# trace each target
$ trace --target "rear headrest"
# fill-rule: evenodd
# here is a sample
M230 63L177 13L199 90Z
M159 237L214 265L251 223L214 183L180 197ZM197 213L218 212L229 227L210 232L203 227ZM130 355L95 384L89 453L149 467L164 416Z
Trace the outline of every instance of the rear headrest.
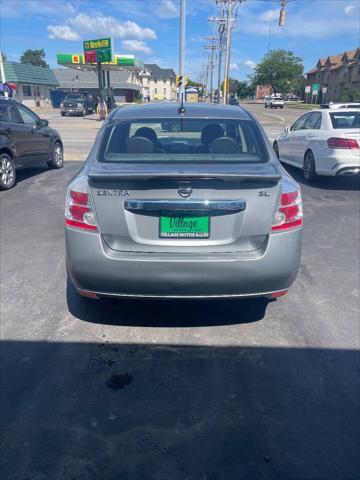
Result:
M229 137L221 137L216 139L210 144L211 153L218 154L234 154L239 153L239 148L236 142L233 138Z
M153 142L147 138L143 137L131 137L126 140L126 152L129 153L153 153L155 149Z
M207 124L203 129L201 135L201 141L203 145L208 145L218 137L222 137L224 134L223 128L218 124Z
M136 137L142 137L147 138L150 140L156 145L158 140L156 132L151 128L147 127L141 127L137 129L134 135Z

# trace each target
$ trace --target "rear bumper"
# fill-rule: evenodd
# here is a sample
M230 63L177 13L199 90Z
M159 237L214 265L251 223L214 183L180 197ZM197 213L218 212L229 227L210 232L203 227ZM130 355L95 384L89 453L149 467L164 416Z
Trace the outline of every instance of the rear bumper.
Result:
M61 109L61 113L77 114L81 114L83 112L84 108L82 107L75 107L73 108L63 108Z
M322 157L321 158L319 154L320 161L316 161L316 172L320 175L336 176L343 175L352 175L360 173L360 155L357 150L355 155L349 150L333 150L327 155Z
M77 289L96 293L101 296L169 297L176 298L271 296L270 293L286 291L296 278L299 266L302 233L300 229L289 232L270 235L266 244L257 252L249 254L201 254L200 255L116 252L105 245L99 234L79 231L66 227L66 248L68 273Z

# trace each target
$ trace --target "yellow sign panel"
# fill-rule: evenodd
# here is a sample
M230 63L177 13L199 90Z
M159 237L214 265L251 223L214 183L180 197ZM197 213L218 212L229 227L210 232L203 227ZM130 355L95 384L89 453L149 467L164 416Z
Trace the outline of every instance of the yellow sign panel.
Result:
M81 56L77 54L73 54L75 55L72 55L72 63L75 64L80 64L81 58Z
M188 76L186 75L176 75L176 82L175 80L176 87L186 86L188 82Z
M198 93L186 93L186 101L191 103L195 103L199 101L199 97Z
M84 43L84 49L87 50L94 50L104 48L109 48L111 47L109 38L105 38L105 39L94 40L86 41Z

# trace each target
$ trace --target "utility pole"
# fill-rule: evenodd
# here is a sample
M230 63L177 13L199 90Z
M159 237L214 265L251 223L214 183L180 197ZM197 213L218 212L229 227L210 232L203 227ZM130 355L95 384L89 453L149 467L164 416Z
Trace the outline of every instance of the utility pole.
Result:
M5 83L6 79L5 78L5 74L4 70L3 59L2 53L0 50L0 72L1 82L4 83Z
M180 27L179 50L179 75L184 78L185 72L185 6L186 0L180 0ZM184 79L179 89L179 99L181 103L184 101L185 93L185 82Z
M230 66L231 44L231 32L233 24L233 12L236 5L241 3L246 0L223 0L226 4L227 8L226 21L226 49L225 62L224 89L223 102L225 105L228 101L229 91L229 74Z
M209 17L209 21L218 23L219 27L218 28L218 32L219 36L218 41L218 68L217 95L218 99L216 100L220 103L221 82L222 64L223 40L224 42L225 24L226 22L224 14L224 2L221 0L216 0L216 4L221 3L221 9L219 17Z
M226 40L225 61L224 84L223 104L225 104L228 102L229 80L230 59L231 47L231 40L232 14L233 4L232 0L227 0L227 6L226 29Z
M213 81L214 61L214 50L217 48L216 43L216 38L215 34L210 36L205 36L204 38L205 40L209 40L211 43L207 45L203 45L205 49L210 50L210 58L208 66L210 71L210 102L214 101L213 100Z
M208 79L209 67L209 63L206 64L205 82L205 102L207 98L208 88Z

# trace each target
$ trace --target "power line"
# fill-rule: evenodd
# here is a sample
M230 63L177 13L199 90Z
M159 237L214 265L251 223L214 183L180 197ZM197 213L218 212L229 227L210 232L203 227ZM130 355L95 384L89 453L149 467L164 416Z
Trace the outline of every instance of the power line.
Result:
M214 101L213 100L213 83L214 61L214 52L217 47L216 42L216 37L215 35L212 35L208 36L204 36L204 40L209 40L210 42L209 44L205 44L204 47L205 50L210 50L210 56L208 64L208 68L210 71L210 102Z

